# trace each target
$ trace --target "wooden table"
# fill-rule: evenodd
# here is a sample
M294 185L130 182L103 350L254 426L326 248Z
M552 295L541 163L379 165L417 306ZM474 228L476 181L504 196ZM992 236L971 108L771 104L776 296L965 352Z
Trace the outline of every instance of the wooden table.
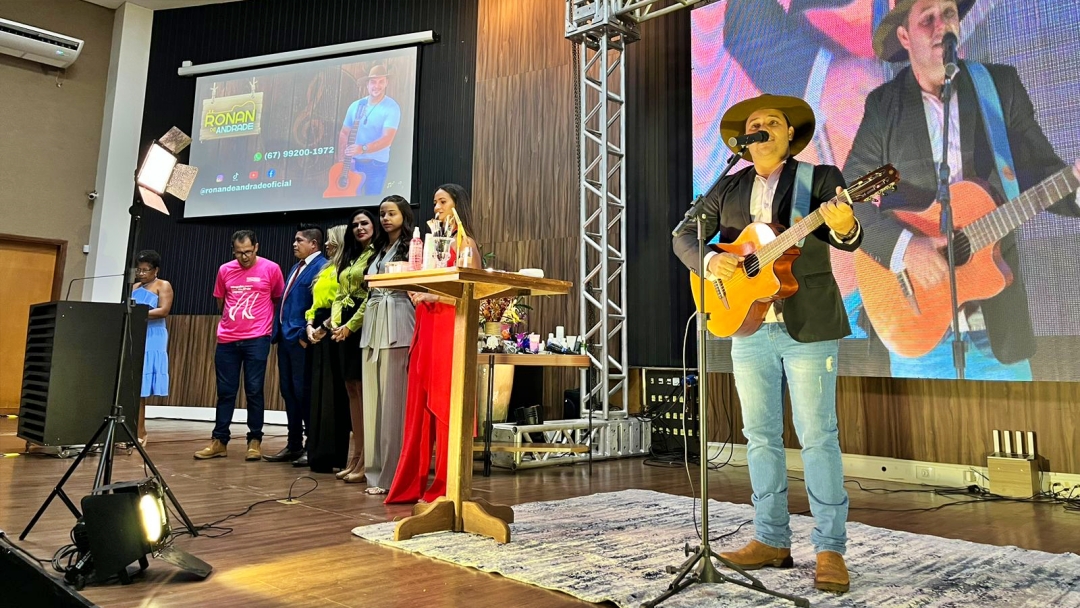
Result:
M487 393L485 435L483 445L483 476L490 477L492 462L491 464L493 421L494 365L589 368L590 363L587 355L543 354L518 354L484 353L480 356L485 357L488 368L488 389ZM531 450L527 448L510 445L498 445L497 450L505 452L522 451L539 451L544 447L534 445ZM559 446L552 446L551 451L558 451Z
M510 539L509 523L513 523L513 510L507 506L493 504L470 497L473 460L473 434L476 412L476 390L479 302L484 299L525 296L566 295L572 286L570 282L551 279L539 279L514 273L458 267L373 275L368 278L369 288L396 289L431 293L455 299L455 318L450 405L449 445L438 449L448 449L447 494L434 502L414 508L413 516L403 519L395 528L394 540L406 540L418 534L447 530L480 534L506 544Z

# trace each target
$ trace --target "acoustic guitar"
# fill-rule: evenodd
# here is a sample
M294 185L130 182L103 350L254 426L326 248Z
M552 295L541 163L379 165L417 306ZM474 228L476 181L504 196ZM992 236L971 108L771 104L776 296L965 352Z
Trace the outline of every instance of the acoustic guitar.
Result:
M328 175L328 184L322 198L352 197L356 196L358 190L364 181L365 175L352 170L352 160L354 155L345 153L343 160L332 165ZM347 142L354 145L360 120L354 120Z
M1067 167L1007 203L998 205L999 198L984 185L973 181L960 181L950 186L955 225L954 242L958 305L993 298L1012 283L1013 275L1000 254L999 241L1021 225L1080 187L1080 183L1071 167ZM854 267L866 314L878 335L889 350L904 357L919 357L929 352L941 342L952 324L950 282L946 280L926 288L910 276L920 269L908 269L895 273L879 264L866 253L859 251L855 255ZM890 212L915 235L940 235L940 205L936 201L922 212L896 211Z
M792 265L799 254L798 243L825 223L819 210L815 210L786 230L779 224L750 223L733 243L712 245L714 251L731 253L744 258L731 278L724 280L707 276L704 294L699 293L699 277L691 271L691 288L696 306L701 310L704 295L704 310L709 313L707 327L711 333L719 337L745 336L753 334L763 322L772 303L795 294L799 286L792 273ZM891 191L899 181L899 172L891 165L886 165L857 180L833 200L852 204L867 201Z

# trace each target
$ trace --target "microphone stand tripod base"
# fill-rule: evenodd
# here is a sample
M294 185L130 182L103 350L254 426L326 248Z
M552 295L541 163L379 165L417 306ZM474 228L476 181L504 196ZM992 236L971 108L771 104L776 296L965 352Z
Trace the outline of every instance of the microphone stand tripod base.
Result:
M690 557L678 567L668 567L669 573L677 573L676 577L669 585L667 590L657 598L643 603L642 608L653 608L692 585L702 583L729 583L792 602L798 608L809 608L811 604L807 599L771 590L767 588L757 579L733 563L722 558L711 549L707 543L703 543L691 555L689 545L684 550ZM734 570L749 580L747 581L738 580L723 574L713 564L713 559ZM702 562L695 572L694 566Z

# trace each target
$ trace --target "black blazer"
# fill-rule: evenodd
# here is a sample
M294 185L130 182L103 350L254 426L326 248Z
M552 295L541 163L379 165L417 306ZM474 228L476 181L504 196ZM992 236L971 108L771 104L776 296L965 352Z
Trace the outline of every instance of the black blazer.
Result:
M872 205L857 205L855 210L866 234L862 249L887 268L903 227L888 210L925 210L936 198L936 172L920 88L911 69L907 66L893 80L878 87L866 99L864 115L844 169L845 177L853 179L886 163L893 164L902 178L895 193L883 199L880 209ZM986 64L1001 100L1019 187L1022 192L1065 166L1056 154L1035 119L1032 102L1012 66ZM999 242L1002 256L1012 271L1015 281L1000 294L982 303L993 354L1002 363L1011 363L1030 358L1036 350L1015 237L1011 233ZM959 107L963 178L984 180L1005 201L972 80L965 68L961 70L955 81ZM1049 209L1054 213L1073 216L1080 215L1071 195Z
M793 274L799 286L798 291L784 301L783 320L790 335L797 341L807 343L841 338L850 334L850 326L838 287L832 274L829 245L845 251L858 249L861 237L851 244L844 244L832 238L828 227L823 225L808 237L793 265ZM712 187L704 198L706 241L720 232L722 242L733 242L751 221L750 200L755 174L752 166L725 177ZM790 227L797 161L790 159L784 165L774 196L774 223ZM835 197L835 187L845 187L845 182L839 169L828 164L814 167L810 211L816 210L822 203ZM690 223L673 238L673 249L684 265L696 273L699 265L697 245L696 224Z

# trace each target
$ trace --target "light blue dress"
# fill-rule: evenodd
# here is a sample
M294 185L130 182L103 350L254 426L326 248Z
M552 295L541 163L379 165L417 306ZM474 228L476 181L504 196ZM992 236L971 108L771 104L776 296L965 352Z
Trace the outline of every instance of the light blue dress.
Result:
M167 350L168 336L165 319L147 319L145 349L141 397L160 396L168 396L169 380L169 367ZM132 292L132 299L138 304L143 304L148 306L152 309L157 307L159 299L158 295L140 286Z

